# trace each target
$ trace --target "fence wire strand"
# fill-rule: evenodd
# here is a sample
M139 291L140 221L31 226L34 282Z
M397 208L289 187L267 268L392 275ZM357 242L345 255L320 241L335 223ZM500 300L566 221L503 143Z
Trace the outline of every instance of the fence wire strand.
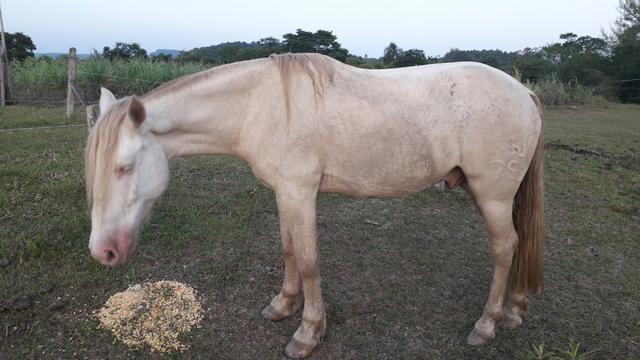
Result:
M69 124L67 125L54 125L48 126L30 127L16 128L4 129L0 129L0 133L8 132L21 131L35 130L54 129L60 128L81 127L85 127L88 125L84 124Z
M63 105L67 103L65 99L68 85L67 80L61 81L56 78L45 78L41 77L37 79L37 83L32 83L28 82L14 84L14 93L24 95L18 98L13 97L7 100L11 104L26 105L30 104L37 105ZM142 82L154 85L161 84L166 81L156 81L138 78L126 77L83 71L78 70L76 74L92 75L128 81L131 83ZM107 87L112 85L105 82L92 81L88 79L78 79L76 83L86 91L95 95L100 87ZM52 99L39 97L44 93L50 95L60 94L60 98ZM97 104L97 100L90 100L84 105L93 105Z
M78 70L76 73L79 74L93 75L96 76L112 78L127 80L132 80L146 82L156 84L160 84L164 82L162 81L158 81L145 79L137 78L126 77L111 75L98 73L88 72Z

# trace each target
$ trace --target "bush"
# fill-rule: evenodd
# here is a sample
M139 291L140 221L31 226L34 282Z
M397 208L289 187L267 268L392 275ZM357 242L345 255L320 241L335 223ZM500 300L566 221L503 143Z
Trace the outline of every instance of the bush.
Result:
M560 80L557 74L554 73L549 75L531 86L532 91L536 93L544 104L553 105L587 105L593 95L593 89L583 86L575 79L572 80L565 84Z
M582 85L575 78L564 84L556 73L549 74L544 78L534 82L528 80L524 82L522 80L522 74L518 69L514 69L514 77L521 82L531 90L539 97L543 104L556 106L565 105L585 105L601 107L605 107L609 106L609 101L601 95L595 95L595 89Z

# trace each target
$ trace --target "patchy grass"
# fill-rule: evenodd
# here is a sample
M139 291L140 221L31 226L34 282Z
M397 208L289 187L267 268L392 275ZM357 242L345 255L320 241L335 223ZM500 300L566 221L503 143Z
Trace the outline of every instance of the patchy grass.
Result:
M517 358L520 360L543 360L547 359L554 360L584 360L592 358L593 354L597 352L597 350L593 350L588 352L582 352L580 349L580 343L573 340L569 341L568 350L558 349L550 349L546 348L544 343L532 346L532 350L528 352L518 354Z
M319 196L318 213L323 291L328 310L328 334L312 357L317 359L374 358L513 358L544 342L546 349L564 349L570 338L580 342L580 353L597 350L593 358L625 359L640 355L640 274L637 267L640 256L640 168L640 107L615 105L607 109L553 109L546 111L546 184L548 231L545 258L546 291L531 299L531 308L523 327L515 331L499 328L495 342L480 348L466 346L465 337L482 310L492 274L487 240L482 220L462 191L442 192L432 188L402 199L352 199L329 194ZM115 270L98 265L89 255L87 245L90 228L84 197L82 159L86 128L70 128L0 133L0 257L9 260L0 270L0 349L3 358L154 358L149 349L131 350L100 328L94 312L113 294L137 283L167 279L190 284L202 295L205 311L202 326L180 340L190 346L181 358L283 358L282 349L299 324L300 314L276 324L262 319L258 313L278 291L282 278L282 261L273 193L257 183L247 166L231 157L196 157L172 161L170 186L143 232L135 260ZM61 109L10 107L0 111L0 126L5 128L66 123Z
M12 106L0 107L0 130L30 127L47 126L53 126L77 124L81 125L86 124L86 114L84 108L78 107L71 118L66 119L66 111L64 107L36 107L16 105ZM50 138L45 137L45 141L50 140ZM29 137L29 133L24 133L28 136L25 137Z

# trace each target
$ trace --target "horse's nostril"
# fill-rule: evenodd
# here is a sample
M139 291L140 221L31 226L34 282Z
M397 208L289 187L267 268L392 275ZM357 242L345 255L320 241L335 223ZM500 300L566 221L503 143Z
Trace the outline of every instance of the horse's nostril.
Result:
M112 250L108 250L106 251L107 253L107 261L110 262L116 257L116 255Z

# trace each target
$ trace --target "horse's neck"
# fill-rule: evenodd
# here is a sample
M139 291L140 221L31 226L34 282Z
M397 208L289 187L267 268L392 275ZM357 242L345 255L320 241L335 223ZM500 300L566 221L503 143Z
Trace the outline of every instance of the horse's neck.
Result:
M163 147L168 158L196 154L226 154L237 155L235 147L241 131L247 120L247 111L246 106L252 93L252 88L257 81L256 77L260 75L259 66L251 66L234 68L212 73L207 76L200 76L178 85L147 94L144 98L144 103L148 116L148 125L152 135Z

